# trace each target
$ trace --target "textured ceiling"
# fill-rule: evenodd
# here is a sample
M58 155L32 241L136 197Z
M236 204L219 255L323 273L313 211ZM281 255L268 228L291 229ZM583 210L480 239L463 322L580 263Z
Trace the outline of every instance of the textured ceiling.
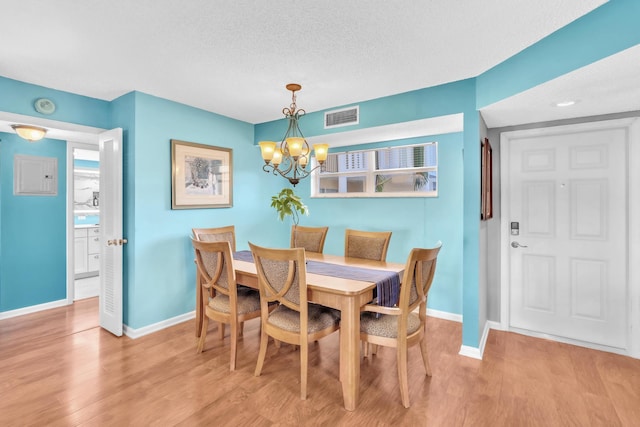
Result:
M3 24L0 29L0 75L43 86L106 100L136 90L253 123L281 118L281 109L290 103L290 95L283 86L290 82L302 83L303 89L298 95L298 104L309 112L422 88L476 76L602 4L603 0L502 0L487 1L435 0L410 0L399 2L372 0L285 1L135 0L51 0L2 1ZM497 107L491 111L498 124L501 110Z

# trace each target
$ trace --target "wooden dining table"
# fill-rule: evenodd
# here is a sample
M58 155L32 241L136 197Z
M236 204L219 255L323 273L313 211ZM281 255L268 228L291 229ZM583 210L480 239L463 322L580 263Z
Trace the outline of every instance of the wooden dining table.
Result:
M344 405L345 409L351 411L355 410L359 399L360 367L360 312L362 307L373 299L376 286L375 282L348 279L321 274L315 274L307 272L308 301L314 303L333 308L341 311L340 338L340 379L342 384ZM306 256L308 260L337 265L388 271L398 273L401 278L404 270L404 264L368 260L332 255L307 252ZM258 281L255 264L248 261L234 260L237 283L250 287L258 289ZM199 336L203 315L201 293L198 289L196 307L196 336Z

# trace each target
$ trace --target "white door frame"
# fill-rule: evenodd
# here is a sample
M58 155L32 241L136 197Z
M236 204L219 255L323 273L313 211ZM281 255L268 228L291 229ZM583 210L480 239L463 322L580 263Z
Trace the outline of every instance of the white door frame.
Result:
M508 163L511 140L518 138L544 136L578 131L586 131L616 128L624 128L628 133L628 201L629 205L628 218L628 282L629 298L627 302L628 306L628 326L627 337L628 347L626 351L622 351L611 348L559 337L551 337L545 334L531 334L536 336L554 339L554 340L622 354L640 359L640 338L634 336L633 331L640 331L640 269L635 261L640 258L640 224L633 220L640 217L640 118L626 118L569 125L505 132L500 135L500 151L501 163L500 168L501 184L500 261L501 265L500 278L500 325L502 330L510 330L509 306L510 300L510 258L509 253L510 229L509 225L510 213L510 201L508 196L510 188Z

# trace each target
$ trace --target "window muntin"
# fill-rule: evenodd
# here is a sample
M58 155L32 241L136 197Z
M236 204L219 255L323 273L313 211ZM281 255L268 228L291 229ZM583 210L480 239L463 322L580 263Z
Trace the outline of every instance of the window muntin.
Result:
M312 180L311 197L437 197L438 180L437 165L437 142L428 143L345 152L329 153L325 165L324 171L315 171Z

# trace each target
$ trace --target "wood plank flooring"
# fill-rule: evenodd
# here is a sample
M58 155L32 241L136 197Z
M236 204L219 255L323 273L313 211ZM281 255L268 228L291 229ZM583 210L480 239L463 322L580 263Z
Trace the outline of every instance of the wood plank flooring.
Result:
M428 326L429 348L433 377L425 377L418 346L409 350L409 378L411 409L401 406L394 349L380 348L377 357L362 359L360 404L355 412L344 411L339 377L338 357L339 337L337 333L310 346L308 401L299 400L299 352L284 344L278 351L271 342L261 378L253 376L259 344L258 319L246 323L244 337L239 341L237 372L228 372L229 342L218 340L215 324L211 324L204 353L196 355L192 321L135 340L115 337L97 327L97 299L87 299L70 306L0 321L0 426L174 426L239 426L317 426L530 426L640 426L640 360L510 333L491 331L482 362L459 355L461 324L429 317Z

